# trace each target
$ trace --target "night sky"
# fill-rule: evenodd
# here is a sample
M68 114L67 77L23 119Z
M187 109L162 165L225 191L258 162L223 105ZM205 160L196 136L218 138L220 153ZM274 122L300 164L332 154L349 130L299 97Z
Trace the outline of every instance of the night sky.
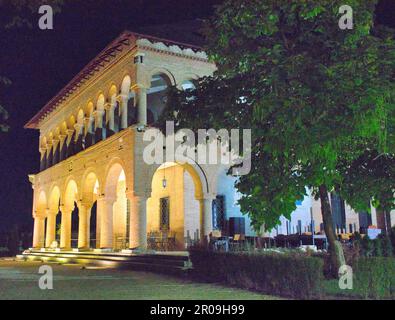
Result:
M54 17L54 30L41 31L37 26L39 15L33 17L33 28L0 29L0 75L9 77L12 81L12 86L6 87L0 86L0 101L10 113L9 125L11 126L9 132L5 134L0 133L0 231L5 231L17 223L21 229L32 227L32 189L27 177L28 173L37 173L39 168L38 131L23 129L23 125L37 112L59 91L93 58L125 29L170 38L175 35L176 40L188 40L183 38L195 24L189 21L208 17L213 11L212 5L222 1L208 0L128 0L96 1L88 0L65 0L65 5L60 13ZM378 21L395 27L395 0L382 0L378 10ZM179 26L177 34L168 27L157 27L161 25L176 24L181 27L185 23L185 34ZM0 26L4 25L1 20L7 12L0 12ZM199 36L194 38L190 42L198 42Z

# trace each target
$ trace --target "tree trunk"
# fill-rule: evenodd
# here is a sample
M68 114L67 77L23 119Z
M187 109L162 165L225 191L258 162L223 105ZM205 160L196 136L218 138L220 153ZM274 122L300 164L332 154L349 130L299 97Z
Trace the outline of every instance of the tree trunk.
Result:
M319 187L319 191L321 203L321 211L323 219L324 228L327 239L329 246L328 250L330 257L330 265L331 275L334 277L338 277L338 271L341 265L345 264L344 253L341 244L337 239L333 224L332 213L328 195L328 191L326 185L322 185Z

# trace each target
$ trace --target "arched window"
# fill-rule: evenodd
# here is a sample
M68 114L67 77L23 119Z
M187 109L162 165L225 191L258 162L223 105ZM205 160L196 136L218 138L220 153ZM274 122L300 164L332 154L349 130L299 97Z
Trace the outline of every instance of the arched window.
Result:
M97 116L96 122L95 137L95 143L106 139L106 116L104 106L105 100L104 95L101 94L98 99L96 104Z
M182 90L183 89L185 91L190 90L194 90L196 88L194 84L191 80L186 80L181 83Z
M183 90L187 93L191 93L192 91L196 89L196 87L192 80L186 80L182 82L181 85L182 90ZM189 96L188 95L187 100L193 100L194 98L194 96Z
M76 134L75 147L75 153L77 153L83 150L84 148L84 138L83 134L84 130L84 113L82 109L80 109L78 113L77 120Z
M155 74L151 79L151 86L147 93L147 108L148 106L147 115L147 120L148 124L152 124L153 122L157 121L164 109L166 105L167 99L166 92L171 83L169 78L164 74Z
M67 145L66 158L68 158L72 156L76 153L75 150L75 142L74 144L76 132L74 131L68 144Z

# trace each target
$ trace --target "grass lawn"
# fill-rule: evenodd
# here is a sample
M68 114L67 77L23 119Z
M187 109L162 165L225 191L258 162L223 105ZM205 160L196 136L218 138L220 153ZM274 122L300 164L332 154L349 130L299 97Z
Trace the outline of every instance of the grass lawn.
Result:
M271 300L280 298L217 285L197 283L178 278L157 274L124 270L91 268L83 269L78 265L66 265L50 264L53 268L53 290L41 290L38 286L39 277L43 275L38 274L38 270L42 263L36 262L20 262L5 260L0 260L0 299L74 299L78 300L87 299L123 299L127 300L150 299L178 299L189 300L210 299Z

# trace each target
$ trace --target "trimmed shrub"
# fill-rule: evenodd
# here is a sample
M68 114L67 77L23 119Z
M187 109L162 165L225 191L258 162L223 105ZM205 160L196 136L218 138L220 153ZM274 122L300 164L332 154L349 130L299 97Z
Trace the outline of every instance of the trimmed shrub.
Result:
M259 253L231 253L217 252L200 249L190 249L190 256L193 266L193 273L195 276L210 282L219 282L245 289L256 290L264 293L304 299L321 296L323 280L323 260L320 258L307 256L299 254Z
M374 245L372 240L367 236L365 236L361 241L361 247L362 255L366 257L369 257L373 255L374 253Z
M374 249L373 252L373 256L378 257L384 256L383 255L382 240L381 238L377 238L373 240L373 245Z
M395 298L395 258L379 257L371 257L369 258L361 258L356 262L354 270L354 292L365 298L383 299L390 298Z
M393 247L391 241L391 239L387 236L382 239L383 253L384 256L387 257L392 257L393 255Z

